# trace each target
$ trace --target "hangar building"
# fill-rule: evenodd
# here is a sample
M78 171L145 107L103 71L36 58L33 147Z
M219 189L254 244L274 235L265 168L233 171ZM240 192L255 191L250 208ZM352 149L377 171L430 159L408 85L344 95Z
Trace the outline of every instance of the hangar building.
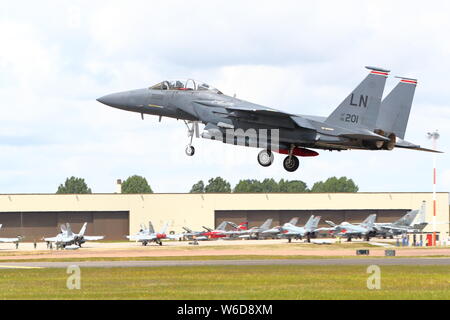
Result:
M182 227L186 226L194 230L202 230L202 226L214 227L225 220L237 223L248 221L250 226L260 225L268 218L274 219L273 226L281 225L294 217L300 217L299 224L304 224L311 214L322 216L322 226L324 220L331 220L337 223L344 221L353 222L362 222L369 214L376 213L378 217L377 222L392 222L410 210L419 209L424 200L427 204L426 221L432 222L432 193L305 193L295 194L271 193L269 194L100 194L78 195L34 194L20 194L0 195L0 224L4 225L0 232L0 237L24 236L26 241L39 241L42 237L55 236L59 231L59 224L70 222L74 232L78 232L84 222L88 222L87 235L104 235L107 240L124 240L126 235L136 233L140 228L140 224L146 224L151 220L157 232L166 221L170 222L169 231L182 232ZM449 222L449 193L437 193L437 222ZM437 229L446 240L449 234L449 224L438 224ZM433 231L430 224L424 231Z

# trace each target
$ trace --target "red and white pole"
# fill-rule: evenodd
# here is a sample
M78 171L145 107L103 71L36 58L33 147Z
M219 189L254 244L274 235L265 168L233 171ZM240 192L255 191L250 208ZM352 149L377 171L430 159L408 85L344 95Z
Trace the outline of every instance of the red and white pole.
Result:
M432 242L433 246L436 246L436 219L437 205L436 201L437 181L437 176L436 161L437 163L436 157L436 153L434 153L433 156L433 222L432 220L433 228L433 238ZM428 133L428 136L432 141L433 150L437 151L437 140L440 136L437 130L436 131L432 133Z

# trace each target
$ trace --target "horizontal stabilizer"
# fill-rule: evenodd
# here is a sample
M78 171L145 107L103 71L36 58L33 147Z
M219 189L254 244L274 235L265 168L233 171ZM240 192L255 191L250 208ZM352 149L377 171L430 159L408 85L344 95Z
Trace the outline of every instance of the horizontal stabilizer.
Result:
M436 150L431 149L423 148L419 145L417 145L401 139L397 139L397 141L395 147L397 148L401 148L419 151L429 152L436 153L444 153L444 152Z

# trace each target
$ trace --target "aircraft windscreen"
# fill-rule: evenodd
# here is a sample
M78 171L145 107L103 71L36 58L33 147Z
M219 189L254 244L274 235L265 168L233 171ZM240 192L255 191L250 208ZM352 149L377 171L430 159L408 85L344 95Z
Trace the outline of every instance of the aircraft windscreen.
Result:
M195 91L210 91L218 94L222 94L222 92L215 88L203 82L190 79L186 80L167 80L157 84L148 89L155 90L174 90Z

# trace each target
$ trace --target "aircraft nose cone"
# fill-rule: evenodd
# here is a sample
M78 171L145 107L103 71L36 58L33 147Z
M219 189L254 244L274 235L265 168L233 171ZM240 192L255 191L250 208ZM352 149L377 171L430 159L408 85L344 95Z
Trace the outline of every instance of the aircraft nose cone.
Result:
M116 107L120 106L123 101L122 96L123 95L115 93L113 94L106 95L97 99L97 101L111 107Z

